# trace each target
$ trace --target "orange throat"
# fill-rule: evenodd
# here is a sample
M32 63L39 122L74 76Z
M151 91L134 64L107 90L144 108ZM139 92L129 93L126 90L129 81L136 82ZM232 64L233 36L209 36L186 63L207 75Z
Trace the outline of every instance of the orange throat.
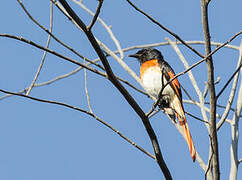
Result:
M141 64L140 71L140 78L142 79L144 72L151 67L153 67L158 66L159 68L159 64L157 59L153 59L148 61L147 61Z

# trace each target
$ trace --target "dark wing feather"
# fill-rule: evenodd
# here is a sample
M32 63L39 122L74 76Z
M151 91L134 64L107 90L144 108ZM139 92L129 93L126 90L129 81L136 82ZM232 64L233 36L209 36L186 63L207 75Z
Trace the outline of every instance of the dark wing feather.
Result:
M174 71L171 67L166 61L162 61L160 64L160 66L162 70L162 72L167 81L167 82L171 80L174 76L175 78L175 74ZM172 88L173 88L174 92L176 93L180 100L182 100L182 95L180 85L177 79L177 78L175 79L170 83Z

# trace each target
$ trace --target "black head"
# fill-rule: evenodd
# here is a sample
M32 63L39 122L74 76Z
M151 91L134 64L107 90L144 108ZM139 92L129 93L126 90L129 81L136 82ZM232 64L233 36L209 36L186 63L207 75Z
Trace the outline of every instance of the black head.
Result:
M139 50L136 54L130 55L129 56L129 57L133 57L138 59L140 63L144 63L146 61L154 59L159 59L157 60L161 61L163 60L163 56L162 56L161 52L156 49L152 48L146 48Z

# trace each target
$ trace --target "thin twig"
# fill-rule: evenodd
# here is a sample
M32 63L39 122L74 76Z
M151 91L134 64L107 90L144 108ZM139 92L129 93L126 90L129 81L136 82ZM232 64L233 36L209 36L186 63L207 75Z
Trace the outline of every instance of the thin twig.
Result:
M217 95L216 98L217 100L219 97L227 87L231 81L232 81L236 74L238 74L239 71L242 66L242 64L240 64L238 68L237 66L237 69L235 71L231 76L224 86Z
M195 119L205 123L209 124L209 122L202 119L186 111L185 112L186 114L194 118Z
M173 36L183 44L190 49L195 53L202 58L204 58L204 56L188 44L178 36L178 35L171 31L167 28L162 25L157 21L149 15L143 11L133 4L130 0L126 0L129 4L139 12L146 16L146 17L161 28Z
M211 57L214 54L220 49L229 43L242 33L242 31L240 31L234 35L227 41L219 46L213 51L209 53L206 57L195 63L194 64L184 71L179 73L170 80L171 81L172 81L178 77L186 73L192 69L197 66L201 63L207 60L207 58ZM168 85L171 82L167 82Z
M205 108L203 109L207 112L210 112L210 109L209 108L205 106L201 107L201 104L198 102L194 100L190 101L192 100L183 100L183 102L189 104L193 104L197 106L201 109L201 108ZM216 118L221 119L221 114L220 116L217 112L216 114ZM231 123L229 119L224 120L229 123ZM208 104L210 103L206 103L204 104Z
M75 110L86 114L94 118L113 131L132 145L147 155L153 159L155 159L155 157L150 153L145 150L141 147L125 136L119 131L113 127L108 123L103 120L94 114L88 111L65 103L49 100L42 99L30 96L25 96L27 95L12 92L1 89L0 88L0 92L2 92L4 93L22 97L36 101L51 104L53 104L69 108L73 110Z
M85 85L85 91L87 100L88 106L90 112L93 113L92 107L91 106L90 99L87 86L87 73L86 69L84 69L84 73Z
M103 70L105 69L100 65L96 63L93 62L79 53L71 47L66 44L58 38L51 32L37 21L29 12L25 7L23 3L19 0L17 0L20 5L26 14L30 19L31 20L38 26L52 37L53 39L64 47L66 48L75 54L79 57L98 67ZM56 3L56 1L52 0L51 1L52 3Z
M193 99L186 89L180 84L181 89L183 90L187 97L191 100L193 100Z
M231 110L231 105L232 105L235 94L238 81L239 76L238 72L241 68L242 64L241 61L242 63L242 51L240 51L240 55L238 63L239 66L235 72L228 81L224 87L217 96L216 98L218 98L220 94L221 95L223 91L226 87L228 84L233 78L234 76L234 80L231 90L229 97L228 102L226 106L225 110L220 120L217 124L216 127L217 131L218 131L225 121L228 115L230 110Z
M17 40L33 46L40 49L48 52L55 55L56 56L61 58L72 63L82 67L88 69L88 70L100 75L106 77L106 74L91 67L85 65L81 63L80 62L56 52L57 51L52 50L48 48L46 48L30 40L25 39L25 38L12 35L8 34L1 34L0 32L0 37L5 37Z
M87 27L87 28L89 32L95 23L100 13L101 8L103 3L103 0L98 0L99 2L96 12L91 22Z
M57 81L71 76L72 75L76 74L78 72L82 69L83 69L83 67L79 67L74 70L68 73L55 77L55 78L48 81L42 82L34 85L34 87L39 87L49 85ZM142 93L143 95L150 96L147 93L131 84L131 83L119 77L117 77L118 80L124 83L132 88L138 92ZM12 95L8 94L7 95L0 97L0 100L2 100L6 98L11 96ZM27 91L29 89L27 88L26 88L22 90L17 93L22 93ZM106 78L107 78L106 74L105 76L102 76ZM90 65L89 63L88 65Z
M124 54L119 41L118 40L115 36L111 29L111 27L107 25L108 24L103 21L105 20L102 20L99 16L97 19L100 23L106 30L110 36L110 37L114 43L117 48L117 52L120 54L120 58L122 59L124 58ZM71 0L77 4L88 13L92 16L96 15L93 13L95 12L93 12L82 3L82 1L73 0Z
M217 103L217 107L225 109L227 107L219 104L218 104ZM230 106L230 110L234 112L235 112L235 109L231 107ZM205 104L209 104L209 102L205 102ZM242 114L239 116L242 117Z
M155 115L159 112L160 112L161 109L156 109L158 110L153 111L153 113L148 115L146 112L146 114L149 118L149 119Z
M132 50L145 48L149 47L153 47L166 46L170 44L167 42L160 42L158 43L144 44L140 45L136 45L132 46L122 49L124 52ZM193 45L202 45L206 43L203 41L198 41L194 40L196 41L184 41L188 44ZM231 45L228 44L224 46L224 47L236 50L239 50L239 46ZM218 47L219 46L223 44L224 43L215 42L211 42L211 45ZM176 42L177 45L184 45L180 42ZM117 51L115 51L113 52L117 53ZM77 0L73 0L75 1Z
M30 95L29 94L34 86L39 76L39 75L44 63L46 55L48 54L46 53L48 52L44 51L41 62L39 66L36 74L31 84L26 93L26 95ZM52 33L53 17L53 2L51 2L50 5L50 23L49 32ZM44 47L48 48L50 43L51 36L49 33L48 38L46 44L46 46Z

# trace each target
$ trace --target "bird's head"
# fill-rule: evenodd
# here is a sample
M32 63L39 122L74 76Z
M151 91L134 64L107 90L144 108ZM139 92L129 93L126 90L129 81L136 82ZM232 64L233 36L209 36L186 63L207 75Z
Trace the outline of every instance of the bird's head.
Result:
M129 55L129 57L133 57L138 59L141 64L145 62L150 60L157 59L161 61L163 60L163 56L162 56L161 52L156 49L152 48L144 48L140 50L136 53L131 55Z

